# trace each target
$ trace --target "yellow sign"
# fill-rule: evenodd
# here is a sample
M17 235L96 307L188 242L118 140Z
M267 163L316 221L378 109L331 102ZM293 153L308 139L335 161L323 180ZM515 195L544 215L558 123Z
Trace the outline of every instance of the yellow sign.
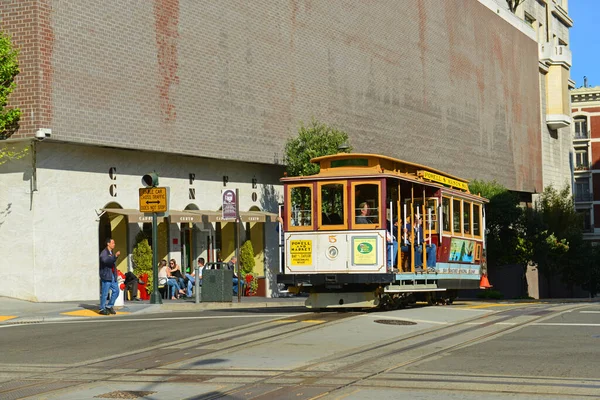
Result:
M290 246L291 266L312 266L312 240L290 240Z
M463 190L468 191L468 187L467 183L463 182L441 175L437 174L427 171L418 171L418 175L425 179L436 182Z
M377 265L377 237L352 237L353 251L353 265Z
M167 212L168 208L167 199L167 187L156 187L152 188L139 188L139 208L140 212L149 213L158 213Z

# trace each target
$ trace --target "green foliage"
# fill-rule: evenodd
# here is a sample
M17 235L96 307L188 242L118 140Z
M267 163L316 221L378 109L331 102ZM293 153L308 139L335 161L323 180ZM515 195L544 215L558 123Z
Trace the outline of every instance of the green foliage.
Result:
M153 257L153 253L146 236L142 230L136 236L136 244L134 248L132 257L134 265L134 274L139 277L142 273L148 273L148 281L146 287L150 293L153 287L153 267L152 263Z
M16 150L15 147L5 146L0 147L0 166L10 160L17 160L22 158L26 156L29 151L29 147L26 147L21 150Z
M575 210L568 185L559 191L549 185L540 196L534 208L526 210L523 215L523 249L526 256L538 265L539 270L549 279L558 274L564 276L563 272L572 263L570 257L572 253L570 245L571 241L580 241L582 237L582 222Z
M250 240L246 240L240 249L240 260L239 260L241 267L242 275L251 274L255 266L254 252L252 244Z
M519 201L518 197L496 181L487 182L479 180L475 180L469 183L469 188L472 193L481 195L491 201L486 206L486 218L487 260L489 267L514 263L523 262L522 254L517 250L520 243L520 227L519 223L522 214L522 210L519 206Z
M0 31L0 139L5 139L11 136L18 128L18 124L21 116L21 112L18 108L8 109L5 108L8 102L8 97L16 87L14 80L19 71L18 60L18 51L12 47L11 39L5 34Z
M559 277L563 283L570 285L578 285L594 294L600 292L600 250L593 248L590 242L583 240L582 223L580 216L576 213L568 185L558 191L551 186L546 187L533 208L521 208L517 197L497 182L487 182L474 180L469 186L472 193L479 193L491 201L486 207L486 218L487 260L489 267L515 263L525 266L531 263L536 264L540 272L549 281L554 277Z
M481 299L492 299L499 300L504 298L504 296L500 291L494 290L483 290L477 294L477 297Z
M316 157L339 153L338 147L343 144L347 143L348 139L347 133L321 123L313 119L309 126L305 126L301 124L297 137L288 140L285 147L285 157L286 169L289 176L303 176L315 174L319 172L319 165L310 163L311 159ZM349 152L352 150L350 146L346 151Z

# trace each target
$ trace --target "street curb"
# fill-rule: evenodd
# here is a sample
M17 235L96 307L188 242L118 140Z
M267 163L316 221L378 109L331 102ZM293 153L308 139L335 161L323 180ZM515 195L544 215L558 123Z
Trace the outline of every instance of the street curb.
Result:
M195 303L191 302L183 303L141 304L136 304L129 306L115 307L116 311L129 312L128 316L151 314L160 314L166 312L190 312L206 310L241 310L271 308L305 307L305 301L299 301L271 302L266 301L238 303L236 302L215 302ZM53 315L51 316L16 316L16 318L0 322L0 326L7 325L23 325L49 322L72 321L80 321L101 318L104 316L85 316ZM72 311L72 308L56 312L60 314L64 312ZM82 310L86 308L78 308Z

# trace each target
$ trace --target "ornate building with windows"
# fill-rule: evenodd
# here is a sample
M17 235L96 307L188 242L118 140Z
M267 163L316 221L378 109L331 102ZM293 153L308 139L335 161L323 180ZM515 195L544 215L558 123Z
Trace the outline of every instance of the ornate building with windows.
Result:
M571 91L571 98L574 127L573 131L574 163L574 175L573 192L576 208L583 218L585 237L590 240L600 243L600 87L589 87L585 86Z
M568 13L568 0L526 0L515 9L514 15L524 22L526 29L532 31L534 39L538 42L539 56L539 86L541 123L540 130L542 145L542 165L543 187L536 190L541 191L544 187L552 185L556 188L561 188L567 185L571 186L571 181L573 170L571 161L573 149L571 137L572 125L569 92L575 84L570 77L570 69L572 62L572 55L569 46L570 39L569 30L574 24ZM506 0L494 0L499 7L499 13L509 13Z

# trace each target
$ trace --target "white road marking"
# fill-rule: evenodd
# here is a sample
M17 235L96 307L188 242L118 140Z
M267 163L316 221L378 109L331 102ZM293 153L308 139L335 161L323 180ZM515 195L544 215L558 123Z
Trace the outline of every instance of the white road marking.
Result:
M395 317L378 314L368 314L363 316L368 317L382 319L402 320L407 321L421 323L426 323L442 325L448 324L449 322L438 321L422 320L409 318L401 317Z
M600 327L600 323L535 323L532 325L545 326L585 326L596 327Z
M139 322L158 321L181 320L192 320L215 319L253 318L276 319L284 317L294 317L303 314L271 314L269 315L236 315L214 316L179 317L166 318L140 318L134 319L130 318L126 319L120 318L107 318L72 320L49 321L14 323L0 325L0 327L32 325L47 324L66 324L89 323L121 322Z
M580 313L596 313L600 314L600 311L580 311Z

